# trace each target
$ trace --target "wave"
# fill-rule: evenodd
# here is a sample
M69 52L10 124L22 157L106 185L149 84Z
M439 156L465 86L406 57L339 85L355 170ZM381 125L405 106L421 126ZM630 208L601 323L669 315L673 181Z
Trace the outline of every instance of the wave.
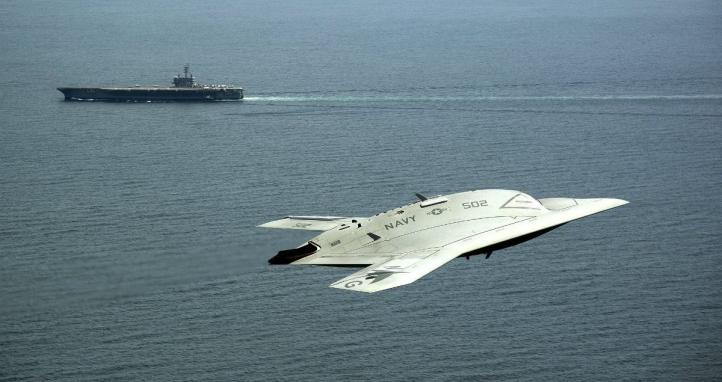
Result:
M619 100L639 101L648 100L722 100L722 94L688 94L666 95L556 95L534 96L417 96L386 95L362 96L326 95L302 95L295 93L291 95L252 96L243 98L245 101L256 102L382 102L386 101L405 102L441 102L492 101L596 101Z

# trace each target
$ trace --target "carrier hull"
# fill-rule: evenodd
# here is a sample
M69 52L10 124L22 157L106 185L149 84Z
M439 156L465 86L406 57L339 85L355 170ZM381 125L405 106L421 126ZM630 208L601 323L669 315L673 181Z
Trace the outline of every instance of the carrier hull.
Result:
M128 102L149 102L157 101L174 102L191 101L195 102L233 100L238 100L243 99L243 89L236 87L129 87L96 88L85 87L62 87L57 89L64 94L66 101L105 101Z

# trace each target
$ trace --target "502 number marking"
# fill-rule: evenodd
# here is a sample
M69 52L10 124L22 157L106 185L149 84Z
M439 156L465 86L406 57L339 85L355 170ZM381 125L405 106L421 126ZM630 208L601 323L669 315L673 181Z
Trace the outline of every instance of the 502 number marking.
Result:
M462 203L462 207L465 209L484 207L488 206L488 204L486 200L480 200L476 201L466 202Z

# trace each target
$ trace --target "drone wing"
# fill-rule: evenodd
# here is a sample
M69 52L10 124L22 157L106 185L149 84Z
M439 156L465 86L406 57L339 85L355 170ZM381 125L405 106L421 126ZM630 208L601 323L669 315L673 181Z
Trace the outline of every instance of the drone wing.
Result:
M459 252L451 248L433 248L402 255L367 267L331 284L329 287L371 293L408 284L413 282L459 256Z
M351 222L351 218L331 216L290 216L260 225L259 227L269 228L290 229L317 231L324 231L329 230L345 222Z

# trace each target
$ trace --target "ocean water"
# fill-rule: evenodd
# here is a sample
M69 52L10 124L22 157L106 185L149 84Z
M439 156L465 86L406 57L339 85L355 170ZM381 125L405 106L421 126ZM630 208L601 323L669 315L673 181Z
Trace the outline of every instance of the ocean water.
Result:
M716 1L564 1L340 2L327 1L245 2L3 1L0 8L0 380L272 380L440 380L716 380L722 373L722 194L722 6ZM482 257L455 260L411 285L370 295L326 288L352 271L348 268L269 266L266 261L278 251L300 245L314 233L258 229L256 225L291 214L368 216L415 200L412 193L441 194L483 188L517 188L535 196L614 197L629 200L630 204L567 225L527 243ZM167 83L188 62L199 81L243 85L245 101L205 104L64 102L56 86Z

